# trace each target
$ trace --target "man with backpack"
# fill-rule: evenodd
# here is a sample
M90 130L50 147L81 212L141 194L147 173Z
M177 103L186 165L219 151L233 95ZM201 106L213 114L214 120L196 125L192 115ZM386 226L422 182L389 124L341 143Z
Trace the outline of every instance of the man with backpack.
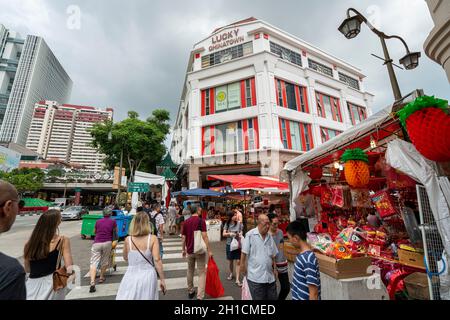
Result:
M159 242L161 260L163 256L163 243L162 245L164 234L164 225L165 223L164 218L161 212L161 205L157 203L157 204L154 205L153 210L150 215L150 222L152 223L156 230L156 234L158 238Z

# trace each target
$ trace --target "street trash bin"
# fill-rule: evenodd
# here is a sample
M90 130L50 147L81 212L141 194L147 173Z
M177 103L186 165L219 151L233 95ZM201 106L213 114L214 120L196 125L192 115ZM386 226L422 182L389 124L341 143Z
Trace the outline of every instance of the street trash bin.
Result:
M111 217L116 221L118 230L118 237L120 238L124 238L129 235L128 234L129 226L131 222L133 217L132 216L119 215L117 216Z
M94 231L96 222L104 217L102 216L104 215L85 215L82 217L83 223L82 221L81 234L82 239L86 239L86 237L94 237L95 235Z

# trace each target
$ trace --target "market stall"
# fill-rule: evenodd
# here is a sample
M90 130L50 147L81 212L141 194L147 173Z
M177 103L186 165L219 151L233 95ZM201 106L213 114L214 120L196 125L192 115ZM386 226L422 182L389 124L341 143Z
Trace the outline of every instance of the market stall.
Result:
M316 252L323 283L322 292L338 291L341 296L351 296L367 299L374 299L370 281L383 281L390 298L449 299L448 259L450 242L450 229L449 208L442 185L448 183L448 179L437 173L435 161L430 161L434 155L440 161L450 161L450 149L447 142L435 148L442 151L427 152L417 140L412 139L415 133L411 125L413 120L426 127L429 123L414 116L412 120L402 121L402 112L392 112L392 108L387 108L317 148L288 162L285 167L290 181L291 193L291 220L308 219L310 230L308 240ZM441 100L421 97L396 109L409 115L422 108L448 110L448 103ZM292 260L296 253L293 247L286 243L286 254ZM449 117L446 113L441 120L450 129ZM428 140L428 145L444 141L435 137ZM371 275L373 270L377 273L378 280ZM406 141L409 135L415 145ZM444 136L448 138L449 131L445 128ZM427 160L422 153L429 155ZM433 235L433 242L428 238ZM433 220L426 222L427 217Z
M261 213L268 213L270 204L274 204L285 232L289 219L289 185L285 182L281 182L277 179L272 177L243 175L212 175L208 176L208 181L220 181L221 185L214 188L214 190L223 192L226 199L234 205L240 205L244 210L244 232L256 227L256 218Z
M180 199L179 204L180 206L186 201L193 198L202 204L203 218L206 219L206 209L208 209L205 203L209 203L223 197L223 193L218 192L207 189L192 189L172 193L172 196ZM207 219L206 223L209 242L220 242L221 238L221 231L222 221L219 219Z

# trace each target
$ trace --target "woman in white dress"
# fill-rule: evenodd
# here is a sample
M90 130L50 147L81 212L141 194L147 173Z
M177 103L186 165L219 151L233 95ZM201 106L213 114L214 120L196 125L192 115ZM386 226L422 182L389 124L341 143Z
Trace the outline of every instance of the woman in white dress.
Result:
M151 234L150 222L149 217L145 212L139 212L131 222L129 236L125 239L123 255L125 260L128 261L128 268L120 284L116 298L116 300L159 300L157 272L160 278L160 289L165 295L166 288L162 262L160 257L158 240L156 236Z
M64 261L68 273L71 274L73 267L72 257L69 239L59 235L58 228L61 222L61 213L57 210L49 210L41 215L35 227L29 240L26 244L24 250L24 258L25 270L29 275L26 283L27 295L27 300L65 300L66 288L55 291L53 289L53 274L59 267L60 260ZM71 282L70 277L68 283Z

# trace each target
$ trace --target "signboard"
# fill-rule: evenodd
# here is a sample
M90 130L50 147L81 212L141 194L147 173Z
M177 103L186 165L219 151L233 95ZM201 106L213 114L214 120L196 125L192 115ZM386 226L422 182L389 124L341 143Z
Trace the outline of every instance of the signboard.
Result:
M190 188L188 189L194 189L198 188L198 182L196 181L191 181L190 184Z
M0 146L0 171L7 172L9 172L15 169L19 168L21 154L14 151L10 149Z
M240 30L238 29L237 29L229 31L225 31L219 34L215 35L211 38L211 42L209 46L209 50L210 52L221 49L225 49L230 47L244 42L245 41L245 37L241 35L240 34Z
M137 192L141 193L148 192L150 191L150 187L148 183L129 183L128 188L128 192Z
M222 86L217 88L216 89L215 106L216 112L223 111L227 110L228 106L228 93L227 86Z

